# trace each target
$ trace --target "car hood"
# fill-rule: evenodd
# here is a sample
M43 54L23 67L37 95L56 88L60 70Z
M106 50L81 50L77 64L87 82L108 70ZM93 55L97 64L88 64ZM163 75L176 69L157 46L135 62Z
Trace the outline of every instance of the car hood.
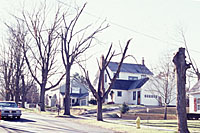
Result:
M18 108L6 107L0 107L0 110L21 110Z

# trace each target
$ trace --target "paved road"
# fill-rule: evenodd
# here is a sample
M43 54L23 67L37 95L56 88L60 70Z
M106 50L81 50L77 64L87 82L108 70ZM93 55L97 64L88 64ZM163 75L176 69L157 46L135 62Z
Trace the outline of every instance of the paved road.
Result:
M112 133L113 131L105 129L103 129L99 127L90 126L77 123L71 120L71 118L56 118L51 116L24 112L20 120L1 120L0 127L0 133L22 133L26 132L33 133L47 133L45 132L52 133Z

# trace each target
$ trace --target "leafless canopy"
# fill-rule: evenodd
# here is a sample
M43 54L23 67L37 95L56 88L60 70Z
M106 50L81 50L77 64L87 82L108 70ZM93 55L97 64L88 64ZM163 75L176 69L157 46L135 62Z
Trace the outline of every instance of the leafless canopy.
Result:
M101 121L103 120L102 115L102 105L106 97L109 93L120 71L120 69L124 60L127 56L126 57L126 53L128 49L129 44L131 40L132 39L128 40L125 47L123 51L121 52L122 56L120 61L116 72L112 78L109 74L109 72L108 74L110 79L110 83L108 87L104 91L104 85L102 84L105 71L107 72L106 70L108 66L108 65L112 59L116 54L115 55L115 51L112 51L112 43L104 59L104 57L102 57L101 61L101 65L98 61L99 67L98 85L96 89L92 84L90 80L88 71L81 65L80 65L85 74L86 80L93 95L97 101L98 107L97 116L97 120Z

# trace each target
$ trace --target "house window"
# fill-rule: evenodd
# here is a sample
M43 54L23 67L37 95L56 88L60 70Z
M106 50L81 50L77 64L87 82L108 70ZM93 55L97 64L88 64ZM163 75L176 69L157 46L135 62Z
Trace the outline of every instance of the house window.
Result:
M134 91L133 94L133 100L136 100L136 91Z
M78 87L72 87L72 93L80 93L80 88Z
M146 78L146 75L141 75L142 80L144 78Z
M128 76L128 80L138 80L138 77L132 76Z
M200 98L197 98L197 110L200 110Z
M117 95L118 97L122 97L122 91L117 91Z
M75 99L72 99L72 104L76 103L75 102Z

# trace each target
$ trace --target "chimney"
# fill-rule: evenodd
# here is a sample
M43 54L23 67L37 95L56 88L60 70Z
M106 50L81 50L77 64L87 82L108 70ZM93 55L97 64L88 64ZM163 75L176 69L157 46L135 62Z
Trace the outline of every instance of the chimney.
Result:
M144 63L144 57L142 57L142 65L146 65Z

